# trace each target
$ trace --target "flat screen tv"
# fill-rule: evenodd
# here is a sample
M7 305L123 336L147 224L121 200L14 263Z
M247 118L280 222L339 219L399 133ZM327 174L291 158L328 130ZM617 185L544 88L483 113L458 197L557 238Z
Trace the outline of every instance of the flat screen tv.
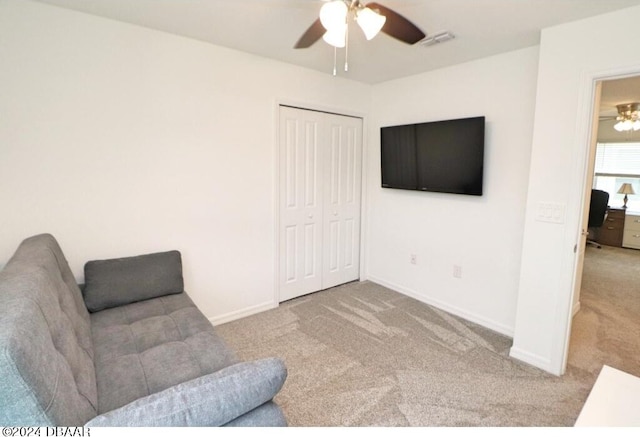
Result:
M381 157L382 187L423 191L461 194L479 196L483 195L483 176L485 133L485 116L477 117L391 126L381 128Z

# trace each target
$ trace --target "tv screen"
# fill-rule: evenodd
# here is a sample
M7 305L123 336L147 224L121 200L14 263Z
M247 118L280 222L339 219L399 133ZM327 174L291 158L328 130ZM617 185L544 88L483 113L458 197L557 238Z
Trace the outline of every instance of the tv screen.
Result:
M461 194L481 196L483 192L483 180L485 117L468 118L383 127L381 129L381 157L382 187L389 188Z

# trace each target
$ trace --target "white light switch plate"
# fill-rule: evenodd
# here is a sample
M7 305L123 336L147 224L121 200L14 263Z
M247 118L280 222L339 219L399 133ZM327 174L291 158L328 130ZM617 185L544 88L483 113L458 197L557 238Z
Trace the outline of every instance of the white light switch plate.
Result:
M536 216L537 221L560 224L564 223L565 217L565 204L552 202L539 202L537 207Z

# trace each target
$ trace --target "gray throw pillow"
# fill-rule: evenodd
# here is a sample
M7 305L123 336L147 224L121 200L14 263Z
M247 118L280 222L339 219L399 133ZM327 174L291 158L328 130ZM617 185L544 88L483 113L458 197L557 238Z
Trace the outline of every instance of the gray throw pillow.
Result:
M84 269L85 278L84 293L85 304L90 312L94 312L131 303L167 295L180 293L184 291L180 251L170 251L116 259L90 261L85 264Z
M162 427L213 426L223 425L268 402L280 391L287 377L287 368L280 358L264 358L253 361L239 363L211 374L188 381L165 390L139 399L129 404L96 417L84 426L124 427L128 426L145 427L158 426ZM284 426L287 422L279 418L278 423Z

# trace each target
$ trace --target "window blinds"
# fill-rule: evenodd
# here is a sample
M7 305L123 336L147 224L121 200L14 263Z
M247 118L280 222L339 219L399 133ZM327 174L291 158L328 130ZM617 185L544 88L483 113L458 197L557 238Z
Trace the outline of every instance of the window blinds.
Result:
M595 174L599 176L623 176L640 177L640 143L598 143L596 148L595 169Z

